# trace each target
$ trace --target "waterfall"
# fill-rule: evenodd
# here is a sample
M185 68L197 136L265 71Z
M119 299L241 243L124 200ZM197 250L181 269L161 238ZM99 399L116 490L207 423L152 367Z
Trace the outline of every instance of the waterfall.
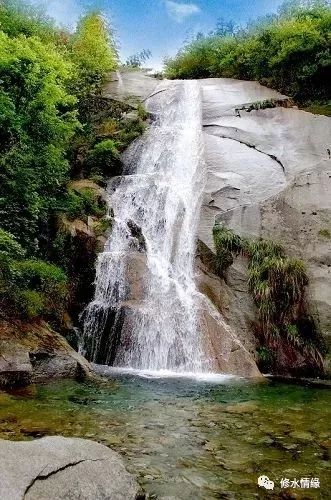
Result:
M199 295L194 280L194 264L197 230L205 178L205 169L203 157L202 117L200 87L196 81L161 82L165 91L156 92L147 102L147 106L154 117L153 123L143 139L132 146L127 153L129 167L129 174L122 177L114 190L113 183L109 184L109 205L114 215L112 232L97 263L95 297L85 311L84 330L82 349L92 361L127 368L146 370L172 370L184 372L202 372L206 367L199 330Z
M120 72L120 70L119 72L117 69L116 74L118 80L118 84L119 88L123 88L123 81L122 76Z

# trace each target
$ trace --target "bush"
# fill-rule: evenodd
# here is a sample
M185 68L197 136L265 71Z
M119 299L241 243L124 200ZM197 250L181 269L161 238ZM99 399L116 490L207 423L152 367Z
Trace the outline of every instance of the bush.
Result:
M233 231L223 226L216 224L213 229L213 237L216 250L216 256L217 268L220 275L222 275L227 268L233 263L233 259L232 254L239 254L243 245L239 236L235 235Z
M37 289L42 291L51 290L55 292L60 292L62 290L66 293L67 277L63 270L57 266L41 260L24 260L22 261L15 261L12 266L12 268L16 276L16 283L22 288L26 288Z
M7 295L8 289L8 284L10 280L11 276L11 272L10 265L13 259L24 258L25 252L21 246L16 240L14 236L0 228L0 297Z
M16 297L16 307L20 309L21 314L29 319L34 319L38 317L43 315L44 309L44 301L43 294L34 290L23 290L18 293Z
M12 259L16 259L24 257L25 252L21 245L19 244L14 236L0 228L0 256L5 256Z
M19 313L31 315L35 311L37 316L37 311L45 317L48 318L60 319L63 313L68 293L68 280L64 271L55 265L39 260L24 260L22 261L14 261L11 265L11 273L12 287L11 292L13 300ZM25 299L21 303L21 297Z
M273 369L275 360L275 353L268 348L264 346L262 346L257 349L257 361L259 368L263 371L261 372L267 373L268 371Z
M200 34L193 40L185 45L174 58L166 60L166 77L173 78L230 77L234 78L258 80L267 85L274 87L299 101L326 100L330 99L330 71L331 63L329 37L331 26L331 14L330 3L326 0L287 1L276 15L266 17L248 25L245 29L234 28L223 30L217 30L206 36Z
M120 155L118 150L117 143L111 139L107 139L95 145L93 149L89 152L87 161L89 172L93 175L101 175L106 177L110 177L121 174L121 166Z
M73 220L77 218L85 219L89 216L95 216L100 217L104 215L106 211L105 204L99 198L93 190L88 188L86 188L78 192L72 189L68 189L63 199L57 204L57 210L66 214L66 215L69 220Z
M286 256L282 246L269 240L258 239L260 240L242 238L229 229L223 226L215 225L213 233L216 250L216 256L221 276L233 261L233 257L241 252L249 259L249 272L248 283L250 292L258 309L260 325L260 331L265 338L277 342L282 337L286 338L292 345L303 350L308 350L318 364L320 364L320 355L317 350L321 347L321 342L316 330L314 323L309 317L305 296L305 291L308 281L306 266L302 260ZM262 364L267 360L261 360Z

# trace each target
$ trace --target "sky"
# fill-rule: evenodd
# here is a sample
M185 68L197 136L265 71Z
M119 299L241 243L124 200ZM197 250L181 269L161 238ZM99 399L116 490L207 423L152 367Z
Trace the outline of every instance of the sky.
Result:
M242 25L250 20L276 11L283 0L121 0L33 0L34 3L42 4L49 15L62 25L73 28L81 15L89 9L100 9L106 14L115 30L121 58L124 63L126 58L144 49L148 49L152 52L152 56L147 65L156 69L161 69L164 57L174 55L188 37L200 31L207 32L214 28L218 19L233 20L238 24Z

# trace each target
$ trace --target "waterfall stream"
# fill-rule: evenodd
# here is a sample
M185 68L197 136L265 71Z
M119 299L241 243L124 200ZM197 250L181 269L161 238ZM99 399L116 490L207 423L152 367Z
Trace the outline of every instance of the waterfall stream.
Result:
M147 100L147 107L154 117L153 124L143 138L132 146L127 153L128 175L122 176L115 189L113 181L109 186L109 205L114 215L113 230L97 263L95 297L85 311L84 330L81 349L92 361L124 368L144 370L172 370L184 372L199 372L206 369L198 326L199 295L194 280L194 262L197 230L205 178L205 169L203 157L202 117L200 87L197 81L179 81L160 84L165 90Z

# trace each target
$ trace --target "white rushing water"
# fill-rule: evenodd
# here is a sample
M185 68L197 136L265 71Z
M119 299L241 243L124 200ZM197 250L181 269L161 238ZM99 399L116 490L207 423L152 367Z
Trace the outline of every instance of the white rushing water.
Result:
M202 372L205 368L198 325L198 309L199 297L194 280L194 262L197 230L205 178L205 170L203 158L202 117L200 87L197 81L180 81L160 84L166 89L148 100L147 106L156 118L144 138L129 150L130 175L124 176L110 195L109 203L114 215L114 222L111 234L97 263L95 298L85 312L84 336L82 349L92 361L126 368L144 370L174 370L178 372Z

